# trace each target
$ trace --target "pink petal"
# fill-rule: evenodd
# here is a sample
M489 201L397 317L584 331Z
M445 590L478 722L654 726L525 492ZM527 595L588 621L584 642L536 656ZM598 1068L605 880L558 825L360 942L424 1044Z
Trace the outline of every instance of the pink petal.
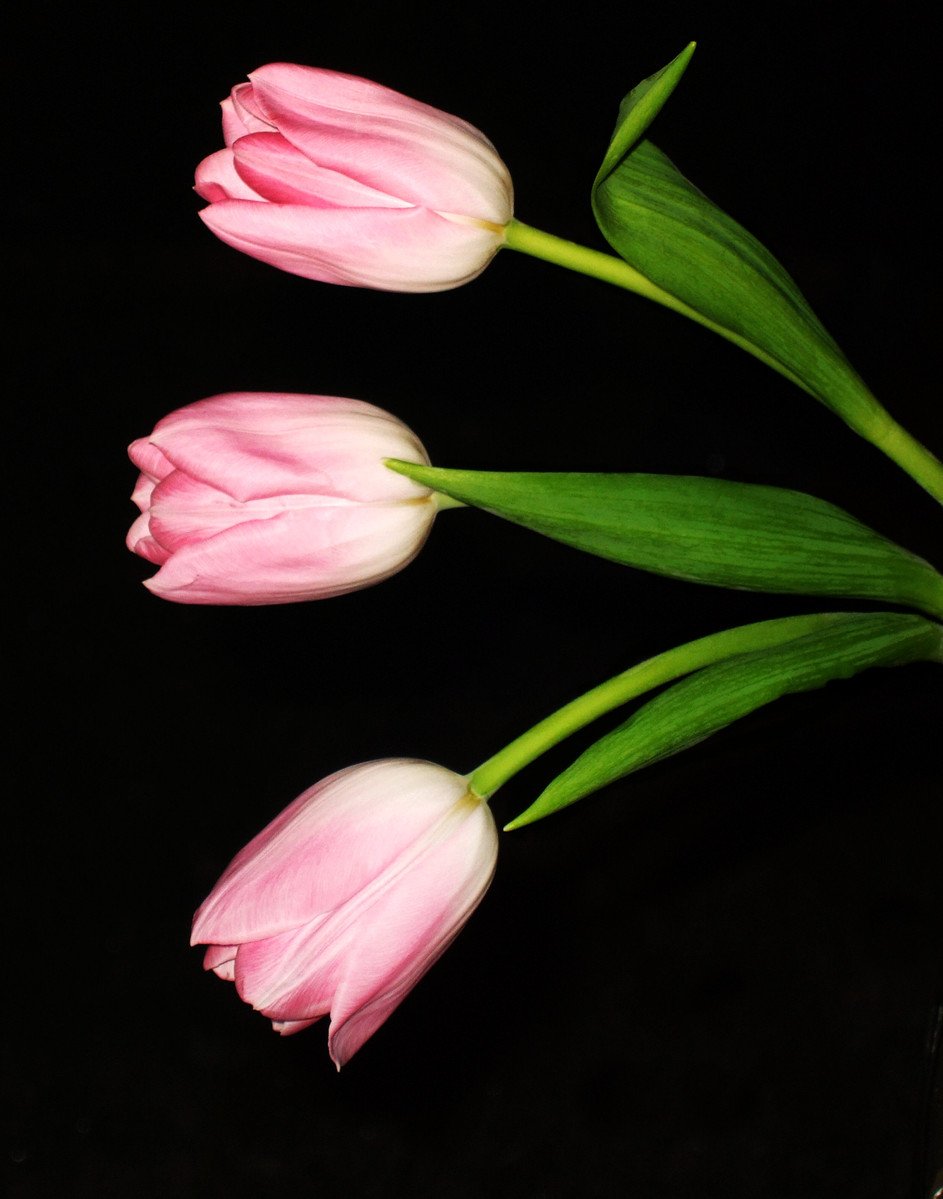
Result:
M173 463L169 461L159 448L148 437L135 440L129 447L128 453L131 460L141 471L155 482L160 480L174 469Z
M177 411L159 423L150 438L175 468L241 501L293 495L329 497L367 502L409 500L428 496L430 491L388 470L381 461L389 456L428 464L428 456L413 432L389 414L369 404L343 398L263 393L254 394L236 393L202 401Z
M387 1018L451 943L485 894L493 876L497 854L497 830L486 804L468 799L460 811L452 814L437 839L421 856L395 876L357 923L357 935L345 957L332 1004L328 1049L339 1070Z
M318 1018L295 1021L272 1021L273 1029L281 1035L284 1036L292 1035L305 1029L316 1023Z
M237 112L230 96L220 102L224 140L227 147L231 147L232 143L238 138L248 134L249 130Z
M150 476L142 472L139 476L132 494L131 499L137 506L142 514L146 514L150 506L151 498L155 485L155 480Z
M211 206L198 213L209 228L228 245L288 272L330 283L412 292L437 291L459 286L480 274L503 243L503 234L486 227L458 223L421 208L377 209L320 209L298 205L253 203L239 200L228 200Z
M291 931L241 946L236 961L236 983L240 996L265 1015L277 1021L315 1019L332 1012L332 1033L346 1023L348 1032L338 1034L351 1054L351 1039L365 1040L448 946L486 890L494 870L498 839L491 815L481 802L464 797L449 807L435 825L418 838L388 868L335 910Z
M141 540L150 536L149 529L149 517L146 511L138 516L133 523L128 533L126 540L127 548L135 552L136 546Z
M270 131L274 128L251 111L252 100L251 99L252 87L251 83L244 83L233 89L230 96L221 101L223 135L227 147L231 147L232 143L239 138L255 132Z
M202 160L196 168L194 183L195 189L201 197L210 203L235 199L259 202L263 199L252 187L248 185L236 170L233 151L229 149L223 149L212 154Z
M174 553L190 545L199 543L241 523L275 514L279 509L266 513L253 511L224 493L177 470L158 483L152 492L149 516L149 531L169 552Z
M274 131L274 125L267 121L260 108L251 82L245 82L235 86L231 91L229 101L232 106L232 116L242 124L244 133ZM224 108L224 137L227 133L227 124L236 129L234 121L227 121L227 115Z
M409 207L408 203L372 189L340 173L317 166L278 133L258 133L239 139L233 148L236 173L252 192L271 202L296 203L319 207ZM209 200L240 197L234 196L208 195L198 188L202 196Z
M332 913L273 937L247 943L240 947L237 955L235 981L239 997L263 1014L278 1022L320 1019L329 1013L345 941L329 930L326 937L320 936L326 924L333 926L338 922Z
M418 552L429 532L436 510L432 499L377 506L348 504L285 510L264 519L245 521L204 541L185 544L168 559L156 576L144 583L148 589L166 599L186 603L261 605L325 598L376 584L407 565Z
M148 513L142 513L133 523L126 539L126 545L134 553L159 566L166 562L169 557L169 551L158 543L153 537L150 532Z
M235 960L238 946L218 946L214 945L208 947L204 956L203 965L205 970L211 970L225 981L235 981Z
M511 219L513 202L510 176L490 141L477 129L458 118L372 82L349 75L290 64L269 64L250 74L255 102L267 121L316 164L355 178L376 190L428 208L504 225Z
M237 854L195 916L191 943L242 944L270 937L298 927L335 908L368 886L466 794L466 782L459 775L431 763L405 759L389 759L361 764L336 773L303 793Z

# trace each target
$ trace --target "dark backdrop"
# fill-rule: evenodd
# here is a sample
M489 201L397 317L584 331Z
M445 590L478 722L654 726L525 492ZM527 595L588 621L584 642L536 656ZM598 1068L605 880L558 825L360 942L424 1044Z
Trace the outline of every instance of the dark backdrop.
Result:
M598 246L587 195L623 93L697 37L697 56L652 134L685 172L779 254L860 371L906 427L939 449L938 332L924 233L936 216L925 175L936 64L923 6L810 4L570 6L556 14L510 6L354 3L283 8L222 5L31 6L29 37L7 46L8 297L15 376L7 394L6 528L12 532L13 749L5 789L9 852L5 1163L14 1196L276 1196L662 1196L910 1198L915 1182L927 1026L943 988L937 868L943 825L935 782L940 680L930 665L876 672L786 701L554 818L503 839L494 888L454 947L339 1077L327 1057L322 1026L282 1041L187 949L189 917L236 849L309 783L353 761L414 754L465 772L558 704L645 655L734 623L817 609L815 601L733 593L651 577L580 555L473 511L444 513L417 562L383 586L334 601L269 609L190 608L159 602L139 585L150 569L122 548L134 475L124 448L171 409L217 391L263 389L348 394L386 406L417 430L437 464L491 468L648 470L699 473L811 490L926 556L939 540L936 506L912 482L816 403L728 344L654 305L523 257L504 253L477 282L451 293L412 297L333 288L280 274L221 245L197 221L192 167L219 144L217 101L255 66L280 58L361 73L463 116L486 131L512 168L522 220ZM516 814L589 737L528 769L494 801L499 819Z

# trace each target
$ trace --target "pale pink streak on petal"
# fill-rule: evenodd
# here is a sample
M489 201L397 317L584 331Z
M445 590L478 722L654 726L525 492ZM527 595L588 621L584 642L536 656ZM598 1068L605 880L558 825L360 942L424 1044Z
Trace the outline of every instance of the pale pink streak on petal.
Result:
M295 1021L272 1021L273 1030L283 1036L289 1036L301 1031L315 1024L320 1017L311 1019Z
M331 283L412 292L440 291L461 285L481 273L503 242L503 235L487 228L450 221L422 208L378 209L319 209L297 205L272 205L233 200L214 204L197 214L221 240L253 257L291 273Z
M239 139L233 148L236 172L248 187L267 201L279 203L298 203L316 207L410 207L408 202L375 190L345 175L316 165L278 133L259 133ZM229 197L204 195L205 199L212 200Z
M513 203L510 176L492 144L479 130L461 119L372 82L352 76L290 64L269 64L250 74L254 97L266 119L316 164L347 174L376 189L434 210L450 212L503 225L511 219Z
M237 854L195 916L191 942L224 944L252 942L296 928L337 907L364 889L442 819L443 807L458 802L465 790L465 781L452 772L431 763L405 759L368 762L338 772L305 791Z
M263 202L263 197L243 180L236 170L233 149L224 149L215 152L202 160L196 168L194 186L196 191L200 197L212 203L235 199L259 202Z

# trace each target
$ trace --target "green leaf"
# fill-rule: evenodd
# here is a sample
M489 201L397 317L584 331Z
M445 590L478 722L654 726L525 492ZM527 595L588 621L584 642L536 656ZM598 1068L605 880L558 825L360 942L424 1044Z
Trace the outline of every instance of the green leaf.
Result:
M735 656L691 674L644 705L622 725L595 743L550 783L537 800L505 828L517 828L556 812L615 780L692 746L747 714L785 694L818 688L833 679L847 678L871 666L892 666L923 659L943 662L943 628L918 616L893 613L869 614L837 614L835 624L771 649Z
M633 567L686 580L741 589L865 598L919 608L943 617L943 578L924 560L899 547L831 504L797 491L700 477L647 474L523 473L454 470L388 461L389 467L439 492L579 549Z
M639 139L657 115L681 78L694 52L696 43L692 41L676 58L658 72L639 83L623 100L620 107L617 125L598 176L597 183L607 175Z
M881 442L892 422L818 320L789 274L761 243L692 185L660 150L646 140L614 153L612 147L624 145L620 121L593 190L593 210L602 233L622 258L678 301L681 309L749 351L812 394L869 439Z

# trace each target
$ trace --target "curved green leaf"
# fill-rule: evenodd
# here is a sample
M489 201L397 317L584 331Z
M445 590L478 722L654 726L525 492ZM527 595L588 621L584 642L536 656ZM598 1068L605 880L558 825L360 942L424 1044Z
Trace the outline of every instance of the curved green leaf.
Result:
M593 207L601 232L625 261L697 313L717 331L738 341L843 417L853 428L868 435L889 419L812 310L790 275L757 239L703 195L654 144L642 140L601 175L593 191Z
M820 687L832 679L847 678L871 666L892 666L923 659L943 662L943 628L918 616L893 613L837 614L836 623L775 648L739 655L691 674L644 705L622 725L595 743L550 783L533 804L505 827L511 829L536 821L649 764L682 751L782 695Z
M621 102L616 128L597 178L597 184L608 174L639 139L657 115L681 78L694 52L696 43L692 41L678 56L662 69L638 84Z
M943 463L896 422L871 393L819 321L787 272L761 243L693 186L653 144L638 139L679 79L690 56L693 44L664 70L638 86L624 99L614 133L593 187L592 204L601 231L624 262L628 275L621 275L595 260L593 253L514 221L506 229L506 245L611 281L654 300L706 326L746 350L821 401L856 431L883 451L936 499L943 503Z
M444 469L390 461L389 467L435 490L582 550L633 567L686 580L741 589L865 598L915 607L943 617L943 578L925 561L894 544L833 505L798 491L700 477L646 474L535 473L485 472Z

